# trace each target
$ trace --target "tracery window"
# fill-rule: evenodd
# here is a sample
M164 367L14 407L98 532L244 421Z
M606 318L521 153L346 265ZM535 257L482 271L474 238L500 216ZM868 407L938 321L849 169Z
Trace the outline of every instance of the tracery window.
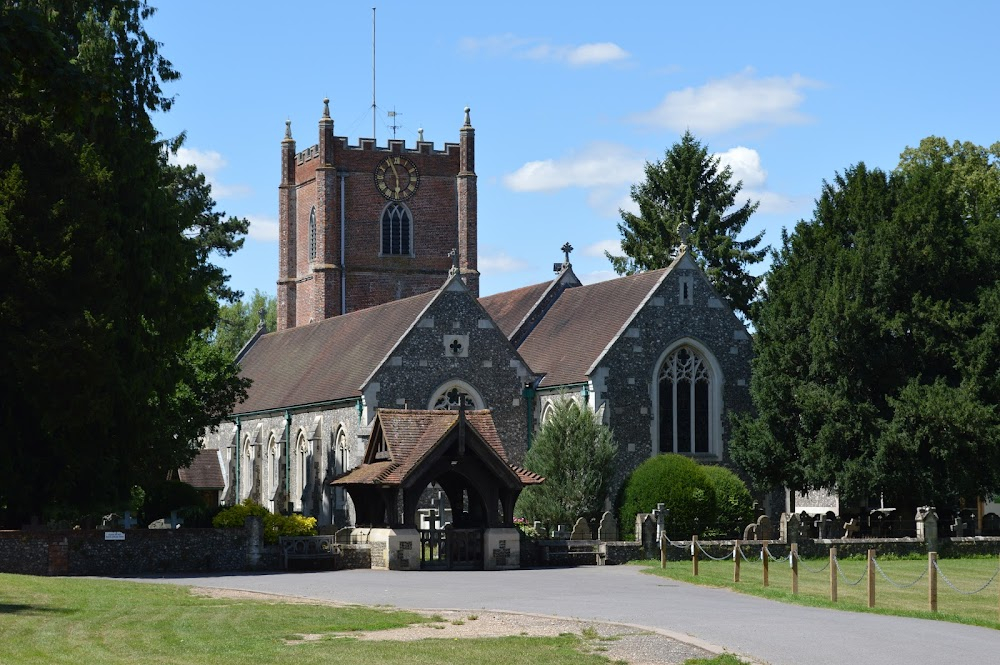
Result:
M242 498L250 497L253 490L254 472L254 446L249 437L245 437L241 462L241 484L243 489Z
M675 452L685 454L711 453L712 424L711 420L712 408L713 380L710 367L702 356L689 347L680 347L665 359L659 373L659 444L661 453Z
M462 397L464 397L466 408L471 409L480 409L484 408L480 397L473 389L462 382L455 382L446 385L437 392L430 402L430 408L434 410L458 410Z
M310 259L315 259L317 255L317 239L316 216L316 210L314 206L310 212L309 225L309 255Z
M300 510L302 509L303 498L307 491L308 483L309 442L301 431L297 439L295 461L296 469L296 490L294 500Z
M350 449L347 440L346 432L342 429L338 433L336 448L337 462L337 472L341 474L348 471L350 462Z
M279 484L280 455L279 448L273 434L269 438L265 460L266 464L263 476L265 479L264 496L268 504L268 508L273 512L275 509L274 501Z
M411 216L407 207L400 203L391 203L384 209L381 219L381 255L411 255Z

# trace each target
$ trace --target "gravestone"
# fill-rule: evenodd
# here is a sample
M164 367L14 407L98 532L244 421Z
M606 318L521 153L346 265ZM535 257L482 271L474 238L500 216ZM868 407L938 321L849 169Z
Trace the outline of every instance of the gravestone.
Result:
M773 529L771 521L767 515L762 515L757 519L756 526L756 540L773 540Z
M593 537L589 524L585 518L581 517L575 523L570 539L575 540L591 540Z
M757 525L752 523L745 527L743 534L743 540L748 541L757 540Z
M638 523L636 532L637 538L642 544L642 546L648 556L653 557L658 550L658 544L656 540L656 525L650 514L645 514L644 519Z
M183 518L178 517L177 511L171 511L170 522L170 529L178 529L184 522Z
M603 514L598 528L598 540L605 542L611 542L618 541L619 537L617 521L609 510Z
M665 523L667 515L670 511L665 508L665 503L658 503L656 508L652 513L656 522L656 540L658 544L662 540L665 530Z
M918 508L915 517L917 538L925 542L929 551L937 552L938 542L938 518L934 506L923 506Z
M858 531L860 530L860 526L857 518L852 518L847 522L843 524L844 532L843 538L848 539L857 536Z
M790 514L784 513L781 516L779 525L780 531L780 539L787 544L797 543L800 536L800 527L799 516L794 513Z
M533 528L537 538L547 538L547 531L541 521L535 520L533 523Z
M634 530L636 542L643 542L642 534L644 521L652 515L648 513L637 513L635 520L635 530Z
M965 531L967 527L966 523L962 520L961 516L957 516L950 528L954 537L960 538L965 536Z
M817 539L828 539L830 536L829 532L831 525L826 515L821 513L814 522L814 526L816 526L818 534Z
M995 513L987 513L982 520L982 535L987 536L1000 536L1000 516Z
M122 520L122 525L125 530L130 529L137 524L137 520L133 518L130 511L125 511Z
M559 524L556 529L551 536L554 539L569 539L570 533L565 524Z

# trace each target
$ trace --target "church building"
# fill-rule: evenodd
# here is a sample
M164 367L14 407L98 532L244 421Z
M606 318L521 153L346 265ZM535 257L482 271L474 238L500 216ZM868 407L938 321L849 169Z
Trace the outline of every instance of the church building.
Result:
M593 411L612 429L618 448L616 487L646 458L673 451L707 462L728 462L729 415L749 408L750 336L727 302L717 294L684 245L667 268L584 286L573 272L568 242L551 281L479 298L476 253L475 136L467 107L457 143L447 143L439 150L421 137L413 148L394 138L383 148L366 138L354 146L335 134L326 99L317 144L297 153L289 126L281 146L278 331L259 330L237 357L242 375L253 380L248 397L215 432L206 434L203 455L215 456L223 472L222 502L231 505L250 497L273 511L293 511L316 517L321 527L415 525L412 500L403 509L407 478L425 480L413 451L441 460L466 449L466 430L480 471L492 469L502 501L485 509L496 523L512 528L511 504L522 486L540 481L522 466L532 439L557 399L575 399ZM405 411L464 411L442 422ZM380 490L387 505L374 508L355 504L357 496L375 496ZM467 502L471 486L452 490L447 489L449 504ZM403 494L396 494L380 479L395 478ZM411 476L400 475L407 464L416 465ZM423 439L413 428L430 427Z

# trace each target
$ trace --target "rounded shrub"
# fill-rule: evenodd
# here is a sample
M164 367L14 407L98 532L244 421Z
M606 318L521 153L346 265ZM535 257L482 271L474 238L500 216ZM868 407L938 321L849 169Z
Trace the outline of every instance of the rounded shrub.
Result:
M312 536L317 535L317 520L313 517L306 517L297 514L287 515L274 514L250 499L247 499L242 503L220 511L213 520L213 525L217 528L238 528L243 527L247 517L252 516L259 517L263 523L263 539L265 543L272 544L277 543L280 536Z
M664 454L648 459L635 469L626 481L620 495L619 510L620 526L624 538L635 537L635 516L639 513L651 512L660 502L669 510L669 521L676 525L693 525L696 517L701 524L713 524L716 518L716 501L714 488L703 468L689 458L674 454Z
M727 538L735 537L742 533L743 528L754 520L755 508L755 502L747 486L737 475L727 468L719 466L702 466L703 470L707 475L715 490L716 508L717 515L716 528L704 535Z

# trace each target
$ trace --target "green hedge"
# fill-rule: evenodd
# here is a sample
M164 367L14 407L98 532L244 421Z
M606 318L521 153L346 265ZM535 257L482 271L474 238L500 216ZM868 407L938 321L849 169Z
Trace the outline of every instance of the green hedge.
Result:
M263 523L263 538L265 543L272 544L277 543L280 536L309 536L317 534L316 519L295 514L287 516L273 513L248 498L242 503L219 512L213 520L213 525L217 528L236 528L243 527L247 517L254 516L259 517Z
M629 477L622 489L619 504L620 529L625 540L635 536L635 515L650 512L660 503L664 503L672 521L692 522L697 517L702 524L715 523L717 512L715 489L705 470L690 458L674 454L665 454L650 458L637 467Z
M745 483L734 473L725 467L708 465L701 467L707 475L715 490L717 519L716 526L705 533L704 537L714 537L729 538L741 533L744 527L754 521L755 502Z

